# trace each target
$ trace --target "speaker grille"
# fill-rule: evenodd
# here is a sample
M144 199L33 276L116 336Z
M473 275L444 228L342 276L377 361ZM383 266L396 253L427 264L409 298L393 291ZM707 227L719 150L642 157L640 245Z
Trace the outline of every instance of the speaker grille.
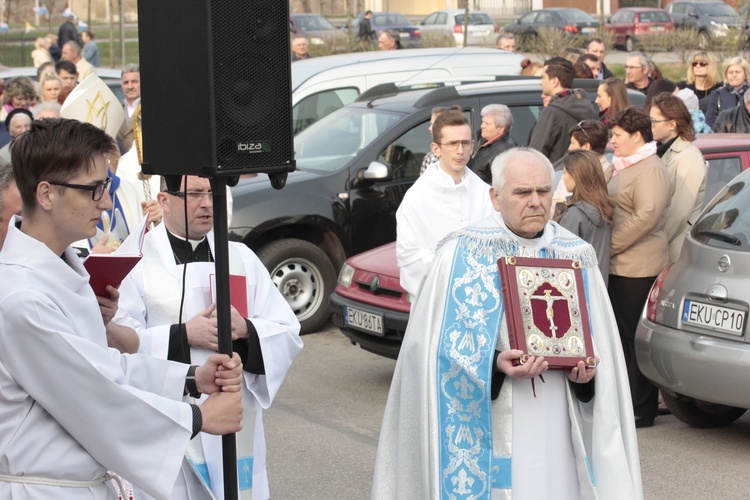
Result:
M271 1L232 2L217 0L211 4L215 106L217 134L216 148L219 169L229 170L259 167L290 166L292 157L293 145L291 111L291 80L289 63L288 2Z
M274 0L140 0L138 4L142 99L144 172L171 175L200 175L257 173L290 171L294 169L293 152L289 18L288 1Z

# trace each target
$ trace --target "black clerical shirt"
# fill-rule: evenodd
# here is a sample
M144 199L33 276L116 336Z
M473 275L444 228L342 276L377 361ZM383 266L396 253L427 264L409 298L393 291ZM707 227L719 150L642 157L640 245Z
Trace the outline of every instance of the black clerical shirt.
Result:
M239 353L242 360L244 370L254 374L265 375L265 368L258 333L252 322L245 318L249 338L232 341L233 351ZM214 262L213 256L206 237L194 248L190 241L178 237L167 231L168 238L173 252L176 264L199 262ZM168 352L168 359L171 360L190 364L190 351L185 323L171 325Z

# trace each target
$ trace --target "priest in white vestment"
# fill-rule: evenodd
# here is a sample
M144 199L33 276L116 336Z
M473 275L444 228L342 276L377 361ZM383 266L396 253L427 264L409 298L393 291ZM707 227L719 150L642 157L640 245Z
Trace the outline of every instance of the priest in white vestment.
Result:
M439 114L432 125L433 140L431 152L440 157L438 161L428 166L423 174L406 193L397 211L397 234L396 247L401 286L412 295L416 295L433 259L438 242L451 232L489 216L494 212L488 194L490 187L466 166L472 155L472 130L462 111L450 109Z
M116 146L110 137L92 125L64 119L47 119L33 122L30 129L16 139L12 153L14 176L23 201L23 219L11 219L0 257L0 499L117 499L108 471L114 471L157 498L168 498L192 436L202 430L219 433L237 432L241 422L240 359L219 355L195 371L195 383L190 384L187 365L140 355L123 355L107 346L105 326L97 299L89 284L89 276L71 246L72 242L92 237L102 211L113 207L107 189L107 156ZM181 401L186 388L212 394L201 408ZM231 393L217 393L216 376L225 380ZM218 361L235 369L218 372Z
M165 182L156 198L163 210L163 223L146 234L143 249L143 258L121 285L120 309L116 321L132 326L140 337L139 352L166 359L195 363L217 350L217 321L212 298L214 263L213 204L209 179L193 176L185 176L180 191L168 191ZM243 400L244 412L243 431L237 435L238 471L241 498L269 499L262 412L270 406L294 358L301 351L300 326L291 308L271 280L265 267L249 248L239 243L229 243L230 274L244 286L244 304L237 304L236 289L232 290L232 330L234 350L241 354L244 366ZM224 499L221 440L201 433L199 446L189 452L183 472L175 488L175 498L210 498L210 494L219 499ZM187 266L183 323L179 318L183 273ZM243 308L247 310L246 317L239 313ZM188 224L185 232L186 203ZM187 197L181 192L187 188Z
M553 168L547 159L536 151L518 147L502 154L493 163L492 202L498 213L473 226L455 232L443 241L415 303L393 378L381 430L372 491L372 499L442 498L559 500L578 499L632 500L642 498L640 466L628 380L614 318L592 246L548 219L552 196ZM514 365L524 352L510 348L497 260L505 256L518 256L569 259L581 261L597 367L585 367L583 361L570 370L550 370L543 357L530 357L524 364Z

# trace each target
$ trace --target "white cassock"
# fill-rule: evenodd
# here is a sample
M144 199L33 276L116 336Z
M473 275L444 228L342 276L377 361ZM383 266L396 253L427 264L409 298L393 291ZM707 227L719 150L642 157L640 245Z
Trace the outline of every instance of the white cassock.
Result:
M265 442L261 410L270 406L294 358L301 351L302 343L299 334L300 325L288 304L272 282L266 269L252 251L242 244L230 243L230 274L246 276L249 319L258 332L266 374L259 375L244 371L243 402L244 411L243 430L237 436L240 486L251 486L253 500L269 498L265 460ZM163 223L146 234L143 249L143 258L122 284L117 321L135 327L140 339L139 352L167 359L171 324L178 324L183 266L177 264ZM191 469L196 470L209 480L211 490L216 498L223 498L223 479L220 437L201 433L200 438L205 458L205 467L201 464L183 467L186 476L176 486L176 491L183 487L186 491L186 497L175 494L175 498L205 498L204 492L195 492ZM183 323L204 310L212 303L210 277L215 267L213 262L193 262L188 265ZM190 348L191 364L199 364L212 352L206 349ZM207 236L211 250L214 255L214 235L210 232Z
M109 348L99 306L89 283L89 277L73 249L67 248L64 260L39 241L21 233L12 219L0 257L0 498L47 499L116 499L116 493L105 485L66 487L11 482L7 476L39 477L45 480L94 481L111 469L157 498L166 498L171 491L192 434L192 410L182 400L187 368L184 364L169 362L142 355L123 355Z
M451 232L490 216L494 211L489 194L490 187L468 168L465 169L465 175L460 183L456 184L451 176L439 168L439 161L429 166L406 193L397 211L397 233L396 248L401 286L412 295L416 295L420 284L430 268L438 243Z
M547 224L542 237L532 240L521 239L505 228L498 214L448 237L440 247L413 308L392 381L380 435L372 493L372 499L452 498L537 500L580 499L632 500L643 498L640 467L628 379L617 328L593 247L552 221ZM546 371L543 383L537 378L535 398L529 380L514 382L507 376L495 401L490 398L495 352L510 349L497 261L507 255L581 260L595 353L601 359L594 378L594 397L588 402L579 401L563 371Z

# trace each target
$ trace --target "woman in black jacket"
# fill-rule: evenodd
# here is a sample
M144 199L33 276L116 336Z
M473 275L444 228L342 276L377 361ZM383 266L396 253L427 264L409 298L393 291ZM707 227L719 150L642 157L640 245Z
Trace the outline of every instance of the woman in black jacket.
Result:
M713 128L720 112L732 108L742 103L744 94L750 84L750 67L746 61L740 57L734 57L724 62L724 78L725 82L724 86L712 92L709 97L706 114L706 122Z

